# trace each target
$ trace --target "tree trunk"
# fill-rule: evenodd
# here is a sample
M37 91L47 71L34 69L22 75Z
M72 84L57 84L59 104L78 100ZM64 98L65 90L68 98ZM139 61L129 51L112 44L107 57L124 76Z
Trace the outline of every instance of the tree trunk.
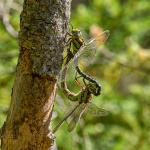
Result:
M6 121L3 126L1 132L1 150L49 150L52 145L54 140L53 135L49 129L56 89L56 77L60 70L62 63L62 53L65 45L64 40L66 32L67 32L69 16L70 16L70 0L24 0L23 10L21 16L19 38L20 54L19 56L14 85L12 92L11 103Z

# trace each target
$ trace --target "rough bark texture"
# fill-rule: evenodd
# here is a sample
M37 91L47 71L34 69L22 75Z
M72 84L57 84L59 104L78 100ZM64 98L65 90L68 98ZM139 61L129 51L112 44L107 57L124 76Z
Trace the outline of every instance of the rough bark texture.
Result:
M21 14L20 29L19 35L20 53L18 63L16 71L16 76L12 93L11 103L8 115L6 121L3 126L1 136L2 143L1 150L49 150L53 143L53 136L49 128L50 121L52 112L56 89L56 77L60 70L62 62L62 54L64 47L64 40L68 25L68 22L70 14L70 0L24 0L23 10Z

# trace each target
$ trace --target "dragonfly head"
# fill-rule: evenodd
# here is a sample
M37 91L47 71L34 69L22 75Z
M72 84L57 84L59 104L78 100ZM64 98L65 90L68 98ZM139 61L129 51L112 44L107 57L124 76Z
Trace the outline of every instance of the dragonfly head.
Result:
M89 83L88 86L88 88L89 92L96 96L97 96L101 94L101 86L97 84L93 83Z
M81 31L77 28L76 29L72 29L72 35L75 37L81 37L82 35Z

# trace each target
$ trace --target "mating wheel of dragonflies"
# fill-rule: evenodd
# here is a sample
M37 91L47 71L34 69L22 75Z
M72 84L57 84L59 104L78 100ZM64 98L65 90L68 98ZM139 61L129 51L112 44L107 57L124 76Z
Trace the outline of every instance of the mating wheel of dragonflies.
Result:
M68 120L68 118L71 118L69 122L68 123L68 130L71 131L74 129L77 123L81 117L84 112L89 111L90 111L90 114L92 114L100 116L104 116L108 114L108 111L107 111L102 108L100 108L95 105L91 102L92 98L93 95L97 96L100 95L101 89L101 87L97 81L92 78L81 71L78 66L78 59L81 54L86 50L90 51L89 50L88 48L96 41L101 39L102 36L105 36L105 40L107 39L109 35L109 31L107 30L100 34L95 38L90 40L89 42L85 42L80 30L78 29L72 29L72 31L73 32L69 33L68 32L69 38L66 43L67 43L67 49L66 56L63 58L66 59L64 66L62 70L61 81L61 87L63 90L67 98L71 101L77 102L78 104L74 106L74 108L69 111L65 116L58 124L53 130L53 133L55 133L60 126L61 126L63 122ZM77 93L73 93L67 88L66 77L68 66L71 60L74 60L76 67L77 72L85 79L89 82L87 83L85 83L84 86L80 92L76 94ZM91 47L90 50L92 50Z

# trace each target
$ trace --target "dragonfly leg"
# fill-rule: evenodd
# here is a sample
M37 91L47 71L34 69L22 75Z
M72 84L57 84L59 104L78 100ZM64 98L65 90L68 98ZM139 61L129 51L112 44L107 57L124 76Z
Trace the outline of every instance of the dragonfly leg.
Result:
M71 46L71 42L72 42L71 40L69 44L68 42L67 55L63 58L63 62L66 58L67 63L66 61L67 64L72 57L73 59L73 55L71 51L70 52Z
M81 75L78 76L78 72L76 70L75 76L75 80L79 80L77 79L81 77Z
M72 33L71 35L68 31L65 36L65 42L66 43L69 41L67 40L66 39L67 39L67 35L70 35L68 36L72 37ZM69 37L69 39L70 39L70 38Z
M85 78L83 78L83 82L86 87L87 85Z
M67 33L68 35L72 37L73 35L68 32Z
M65 45L66 47L70 45L72 42L72 38L70 37L65 43L67 44Z
M66 47L68 47L67 50L67 55L63 58L65 59L67 57L69 52L71 52L70 49L71 49L71 45L72 39L70 37L66 43Z
M79 83L78 78L82 77L83 76L78 76L78 73L76 71L75 78L75 82L78 84L76 85L83 89L83 86L81 86L80 81Z
M76 81L83 76L80 75L79 76L77 71L76 70L75 79Z

